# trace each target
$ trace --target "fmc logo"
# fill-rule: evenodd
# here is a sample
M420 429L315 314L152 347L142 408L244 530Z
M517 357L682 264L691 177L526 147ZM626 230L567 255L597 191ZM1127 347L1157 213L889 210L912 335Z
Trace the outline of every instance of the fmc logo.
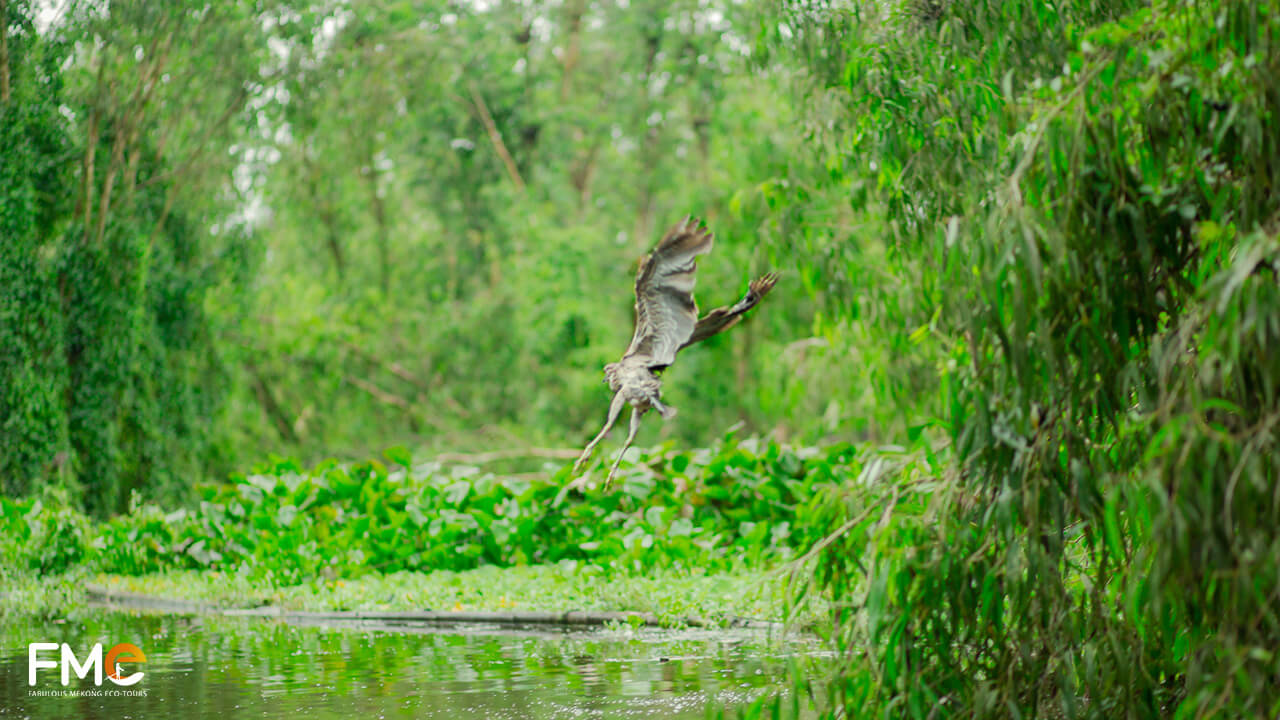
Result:
M85 661L80 663L70 645L53 643L30 643L29 648L29 686L37 685L37 671L42 668L61 667L61 683L64 687L70 683L70 675L73 670L78 678L84 679L90 671L94 671L94 685L102 685L104 665L108 680L119 686L130 686L139 682L146 675L139 671L125 675L118 664L123 662L140 663L147 661L143 651L132 643L121 643L114 646L104 656L101 643L94 644ZM61 661L40 658L41 651L56 651L61 648Z

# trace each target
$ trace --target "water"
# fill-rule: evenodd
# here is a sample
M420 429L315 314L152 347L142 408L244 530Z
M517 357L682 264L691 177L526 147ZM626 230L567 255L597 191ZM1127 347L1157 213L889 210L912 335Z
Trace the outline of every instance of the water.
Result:
M711 707L741 707L759 698L787 690L789 672L818 672L829 661L811 644L794 639L779 641L759 632L627 630L555 631L477 626L432 628L373 624L307 627L254 618L182 617L98 609L61 624L0 629L0 718L75 718L111 720L126 718L290 718L321 719L440 718L466 720L473 718L704 718ZM68 689L78 696L32 696L28 683L27 642L67 642L82 660L96 641L106 649L128 641L143 649L147 662L123 666L126 673L145 672L140 683L123 689L104 679L101 687L72 675ZM39 670L37 690L62 692L58 668ZM145 692L145 696L94 696L95 690ZM52 650L41 657L59 659Z

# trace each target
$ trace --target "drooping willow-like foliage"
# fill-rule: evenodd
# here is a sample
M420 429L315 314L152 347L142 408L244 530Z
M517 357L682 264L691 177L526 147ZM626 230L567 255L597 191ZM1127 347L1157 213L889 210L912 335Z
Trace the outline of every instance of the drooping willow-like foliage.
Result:
M1049 6L995 2L906 5L900 14L796 8L784 14L802 34L828 121L829 165L855 210L881 224L898 281L914 291L902 314L920 324L917 360L932 364L920 385L946 451L927 493L908 475L845 501L855 521L865 505L887 504L829 546L814 578L839 602L849 647L871 646L835 687L839 703L862 710L869 699L908 715L1007 716L1013 707L1028 715L1103 717L1275 715L1280 698L1275 692L1280 502L1275 492L1279 367L1267 351L1280 329L1276 261L1279 189L1280 28L1273 9L1250 3L1071 3ZM818 263L862 265L860 245L817 230Z

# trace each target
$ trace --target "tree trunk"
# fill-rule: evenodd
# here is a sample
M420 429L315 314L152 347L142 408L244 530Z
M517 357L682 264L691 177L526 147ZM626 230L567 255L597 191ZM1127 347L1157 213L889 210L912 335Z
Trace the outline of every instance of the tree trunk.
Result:
M390 297L391 267L389 237L384 200L379 195L378 179L379 175L376 169L370 169L370 187L371 203L376 226L376 232L380 263L381 287L384 297Z
M595 173L597 156L601 144L601 140L596 140L585 152L580 154L570 171L571 182L578 194L580 211L585 210L591 199L591 184Z
M95 170L96 151L100 135L102 108L102 90L105 80L104 75L107 61L105 48L100 58L95 87L95 95L89 119L88 134L81 170L81 196L76 214L82 218L82 233L81 246L88 245L91 222L94 210Z
M580 39L582 18L585 12L585 0L575 0L570 7L568 21L569 35L566 49L562 63L563 71L561 80L560 97L562 104L568 100L572 85L573 75L580 58Z
M390 297L390 286L391 264L389 242L385 203L379 193L380 172L377 167L377 154L375 144L369 141L364 148L364 166L359 173L363 175L368 190L370 206L375 223L375 239L379 256L380 286L384 297Z
M306 182L311 201L324 227L327 247L333 260L339 284L343 281L345 274L345 263L342 246L337 227L336 219L332 206L328 200L321 197L316 178L317 172L307 155L305 146L301 154L302 161L306 171Z

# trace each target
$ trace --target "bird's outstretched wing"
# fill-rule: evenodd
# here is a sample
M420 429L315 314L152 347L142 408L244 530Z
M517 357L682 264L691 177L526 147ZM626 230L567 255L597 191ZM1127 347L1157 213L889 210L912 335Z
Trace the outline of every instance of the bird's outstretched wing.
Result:
M757 278L749 283L749 289L742 299L733 305L716 308L697 320L693 332L680 349L704 340L736 325L742 318L744 314L750 310L766 295L771 291L778 279L777 273L770 272L765 275Z
M642 263L636 278L635 290L636 326L632 341L623 358L644 358L649 368L665 367L673 362L676 353L692 336L697 320L697 307L693 295L697 257L711 251L714 236L694 218L687 218L668 231L656 248Z

